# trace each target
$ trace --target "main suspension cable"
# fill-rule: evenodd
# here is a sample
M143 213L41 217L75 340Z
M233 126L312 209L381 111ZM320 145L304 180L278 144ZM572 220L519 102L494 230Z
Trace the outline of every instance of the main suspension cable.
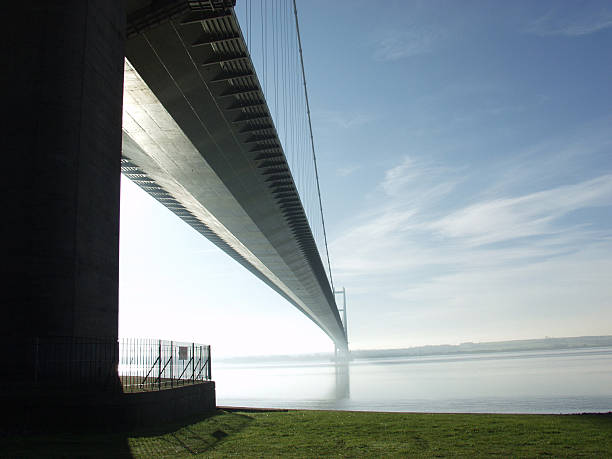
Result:
M293 6L298 44L304 90L306 105L312 152L317 189L318 197L324 240L326 254L330 280L331 288L333 293L334 288L328 247L323 212L322 200L320 191L319 178L316 158L310 110L304 66L303 56L297 10L296 0L293 0Z

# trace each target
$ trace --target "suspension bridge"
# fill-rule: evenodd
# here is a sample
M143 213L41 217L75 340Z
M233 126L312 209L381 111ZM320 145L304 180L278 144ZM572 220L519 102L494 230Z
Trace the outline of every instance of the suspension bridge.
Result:
M315 322L334 342L337 350L347 350L346 307L338 311L333 283L324 223L296 3L283 0L247 0L236 15L234 0L35 0L19 4L2 31L8 61L5 76L7 122L2 196L5 243L3 276L7 285L0 331L8 344L2 369L0 399L10 421L20 417L27 423L59 410L78 423L93 409L92 419L148 419L154 411L164 419L215 408L214 382L210 381L210 347L170 341L166 353L160 340L146 344L148 351L119 361L118 324L120 179L122 173L229 255ZM135 378L127 379L141 386L161 387L163 382L200 382L153 398L123 391L119 365L135 364Z
M346 348L346 333L335 302L327 245L303 64L296 4L286 1L267 0L246 2L241 28L232 0L210 0L163 7L149 6L128 12L126 55L124 79L122 173L272 288L317 324L342 349Z
M215 408L210 347L193 343L129 341L119 352L118 327L120 179L122 173L304 313L330 337L338 350L348 351L345 302L340 316L334 289L326 237L296 3L282 0L249 0L236 15L235 0L35 0L20 4L3 31L9 59L5 80L7 112L12 114L6 125L5 145L8 151L2 183L6 247L3 274L8 285L0 330L8 345L2 370L0 397L9 419L38 420L59 409L78 423L92 410L101 422L119 417L130 423L147 418L154 411L164 419ZM157 397L142 396L132 388L173 386L182 386ZM136 372L126 377L124 366Z

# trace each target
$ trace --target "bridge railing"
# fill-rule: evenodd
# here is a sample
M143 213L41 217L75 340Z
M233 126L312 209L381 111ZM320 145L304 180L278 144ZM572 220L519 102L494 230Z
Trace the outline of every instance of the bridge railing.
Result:
M127 338L121 340L119 348L119 362L118 371L124 392L133 392L161 390L211 380L211 351L210 346L191 342L183 342L148 339L133 339Z

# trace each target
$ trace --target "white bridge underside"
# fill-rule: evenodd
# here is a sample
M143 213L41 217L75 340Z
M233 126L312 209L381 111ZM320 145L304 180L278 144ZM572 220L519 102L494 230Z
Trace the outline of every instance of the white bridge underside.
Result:
M305 237L312 234L309 228L305 231L290 219L282 202L291 194L274 189L269 170L262 167L253 153L252 135L240 130L242 124L228 117L250 115L248 111L226 111L214 81L215 72L207 74L195 64L198 58L186 43L190 35L199 35L198 24L190 23L188 28L176 20L170 21L128 39L124 74L123 151L122 170L124 174L261 279L311 319L341 348L346 348L346 338L330 286L318 253L314 257L311 243L304 244ZM236 21L232 11L228 20ZM297 195L290 200L299 202Z

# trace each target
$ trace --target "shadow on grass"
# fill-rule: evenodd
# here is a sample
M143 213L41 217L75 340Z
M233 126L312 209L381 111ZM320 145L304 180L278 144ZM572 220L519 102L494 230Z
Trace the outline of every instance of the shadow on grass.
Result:
M116 457L120 458L131 457L126 433L117 427L120 418L114 409L102 403L94 403L84 397L70 397L63 394L46 393L42 395L36 394L25 400L23 396L15 396L12 400L6 396L2 401L3 415L0 424L0 457L22 458L27 457L80 457L87 458Z
M133 457L156 457L187 456L199 454L211 450L221 443L230 440L250 424L254 419L248 415L217 410L216 412L203 416L188 418L179 423L173 423L151 429L141 430L130 433L128 444Z
M0 456L14 458L110 458L129 458L133 457L130 451L127 435L116 433L99 434L76 432L51 433L22 434L4 433L0 434Z
M214 412L152 427L123 431L101 430L96 432L72 430L49 432L43 431L18 433L0 430L0 457L41 457L50 458L63 457L96 458L166 457L189 456L204 452L231 438L250 424L254 419L247 415L218 410Z

